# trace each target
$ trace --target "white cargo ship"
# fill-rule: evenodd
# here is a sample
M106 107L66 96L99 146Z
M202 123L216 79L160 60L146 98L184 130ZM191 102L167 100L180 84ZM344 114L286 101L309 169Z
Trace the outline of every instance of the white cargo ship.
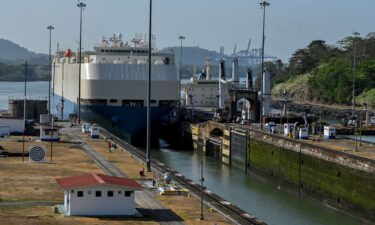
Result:
M81 77L81 118L87 121L95 122L105 127L117 130L128 140L142 139L146 128L146 118L147 92L149 43L145 42L141 35L136 35L129 44L122 41L122 34L103 39L100 44L94 47L94 51L87 51L82 54ZM152 70L151 95L151 110L152 124L155 129L161 123L165 124L168 120L170 115L175 115L174 111L179 101L179 75L173 54L158 52L155 46L155 37L151 43L152 49L152 57L151 66ZM59 51L54 59L53 80L54 99L58 114L65 117L73 113L77 114L79 73L79 65L77 55L69 49L65 51Z

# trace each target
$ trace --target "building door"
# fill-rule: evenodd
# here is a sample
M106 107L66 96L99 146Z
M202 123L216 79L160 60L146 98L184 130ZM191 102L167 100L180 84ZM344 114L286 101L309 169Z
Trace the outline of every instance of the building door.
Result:
M66 206L67 214L70 215L70 193L68 190L67 192L66 199L67 197L66 201L67 205Z

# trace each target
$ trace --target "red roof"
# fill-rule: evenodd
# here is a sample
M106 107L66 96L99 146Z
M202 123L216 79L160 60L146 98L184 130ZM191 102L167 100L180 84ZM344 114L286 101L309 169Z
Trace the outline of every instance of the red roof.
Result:
M138 183L134 180L126 178L120 177L110 176L102 174L84 174L86 175L75 176L71 177L59 178L56 179L57 183L64 189L71 188L84 187L93 186L110 185L126 187L131 189L140 190L144 188Z

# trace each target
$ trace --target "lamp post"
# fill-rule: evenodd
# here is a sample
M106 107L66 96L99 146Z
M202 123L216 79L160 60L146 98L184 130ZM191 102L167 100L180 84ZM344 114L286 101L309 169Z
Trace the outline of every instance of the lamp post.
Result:
M355 103L355 82L356 66L356 50L357 46L356 40L360 33L356 32L353 33L354 37L354 50L353 69L352 86L352 117L354 117Z
M80 8L80 31L79 48L79 55L78 59L79 67L79 73L78 80L79 78L78 87L78 122L80 125L81 119L81 114L80 116L81 106L81 69L82 51L82 11L85 9L86 5L85 3L81 2L76 5Z
M365 113L365 124L367 127L368 123L368 114L367 107L367 103L362 104L364 105L363 108L363 109Z
M191 107L191 121L193 121L194 113L194 108L193 99L193 95L189 95Z
M51 25L46 28L49 30L49 75L50 79L49 83L48 98L48 111L51 115L51 87L52 77L52 73L51 73L52 68L51 61L52 63L51 54L51 44L52 30L55 28Z
M28 67L28 63L26 60L25 65L24 83L24 100L23 105L24 103L23 114L23 139L22 143L23 143L22 157L22 161L24 162L25 152L25 140L26 122L26 111L27 99L26 101L27 93L27 79Z
M182 44L183 40L184 40L187 38L182 35L181 35L177 38L179 39L181 44L180 45L180 62L179 79L179 110L181 113L181 95L180 97L181 90L181 86L182 86L181 82L182 76L181 77L182 69Z
M150 106L151 96L151 69L152 43L152 0L150 0L149 3L149 34L148 53L149 69L148 67L149 73L148 79L147 86L148 84L147 91L147 148L146 146L147 157L146 161L147 165L147 171L150 172L151 170L151 154L151 125L151 110Z
M201 202L200 207L200 211L201 209L200 216L200 220L204 220L203 209L203 193L204 189L203 185L204 181L203 172L203 153L200 154L202 154L201 157L202 157L201 160L201 180L200 178L201 186L201 194L200 199L201 197L200 201L201 199L200 204Z
M260 126L262 131L263 126L262 124L263 112L263 108L262 110L263 104L263 82L264 64L264 56L265 38L265 19L266 7L271 5L270 4L270 3L266 1L262 1L260 4L260 5L263 9L263 24L262 45L262 49L261 68L261 83L260 92L261 96L260 107Z

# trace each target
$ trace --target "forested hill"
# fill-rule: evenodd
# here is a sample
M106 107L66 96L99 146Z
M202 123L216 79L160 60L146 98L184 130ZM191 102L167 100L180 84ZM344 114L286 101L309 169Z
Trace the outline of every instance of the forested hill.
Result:
M24 64L27 60L29 65L35 65L28 68L28 80L32 81L39 80L48 80L48 67L46 66L48 63L48 55L35 53L30 51L25 48L18 45L8 40L0 39L0 81L23 81L25 74L25 69ZM36 65L45 65L43 66L34 66Z
M48 62L48 55L44 54L40 54L30 51L25 48L18 45L8 40L2 39L0 37L0 61L4 62L11 63L23 62L27 60L31 63L36 64L47 64Z
M317 40L313 41L305 48L296 50L286 65L280 59L273 63L267 63L267 68L271 73L273 84L273 88L272 93L280 98L284 89L289 92L291 97L301 101L325 103L351 104L352 100L353 77L355 82L355 101L357 105L368 104L375 106L375 37L372 33L364 37L347 37L342 40L338 41L336 45L328 45L324 40ZM354 55L356 55L356 71L354 74Z

